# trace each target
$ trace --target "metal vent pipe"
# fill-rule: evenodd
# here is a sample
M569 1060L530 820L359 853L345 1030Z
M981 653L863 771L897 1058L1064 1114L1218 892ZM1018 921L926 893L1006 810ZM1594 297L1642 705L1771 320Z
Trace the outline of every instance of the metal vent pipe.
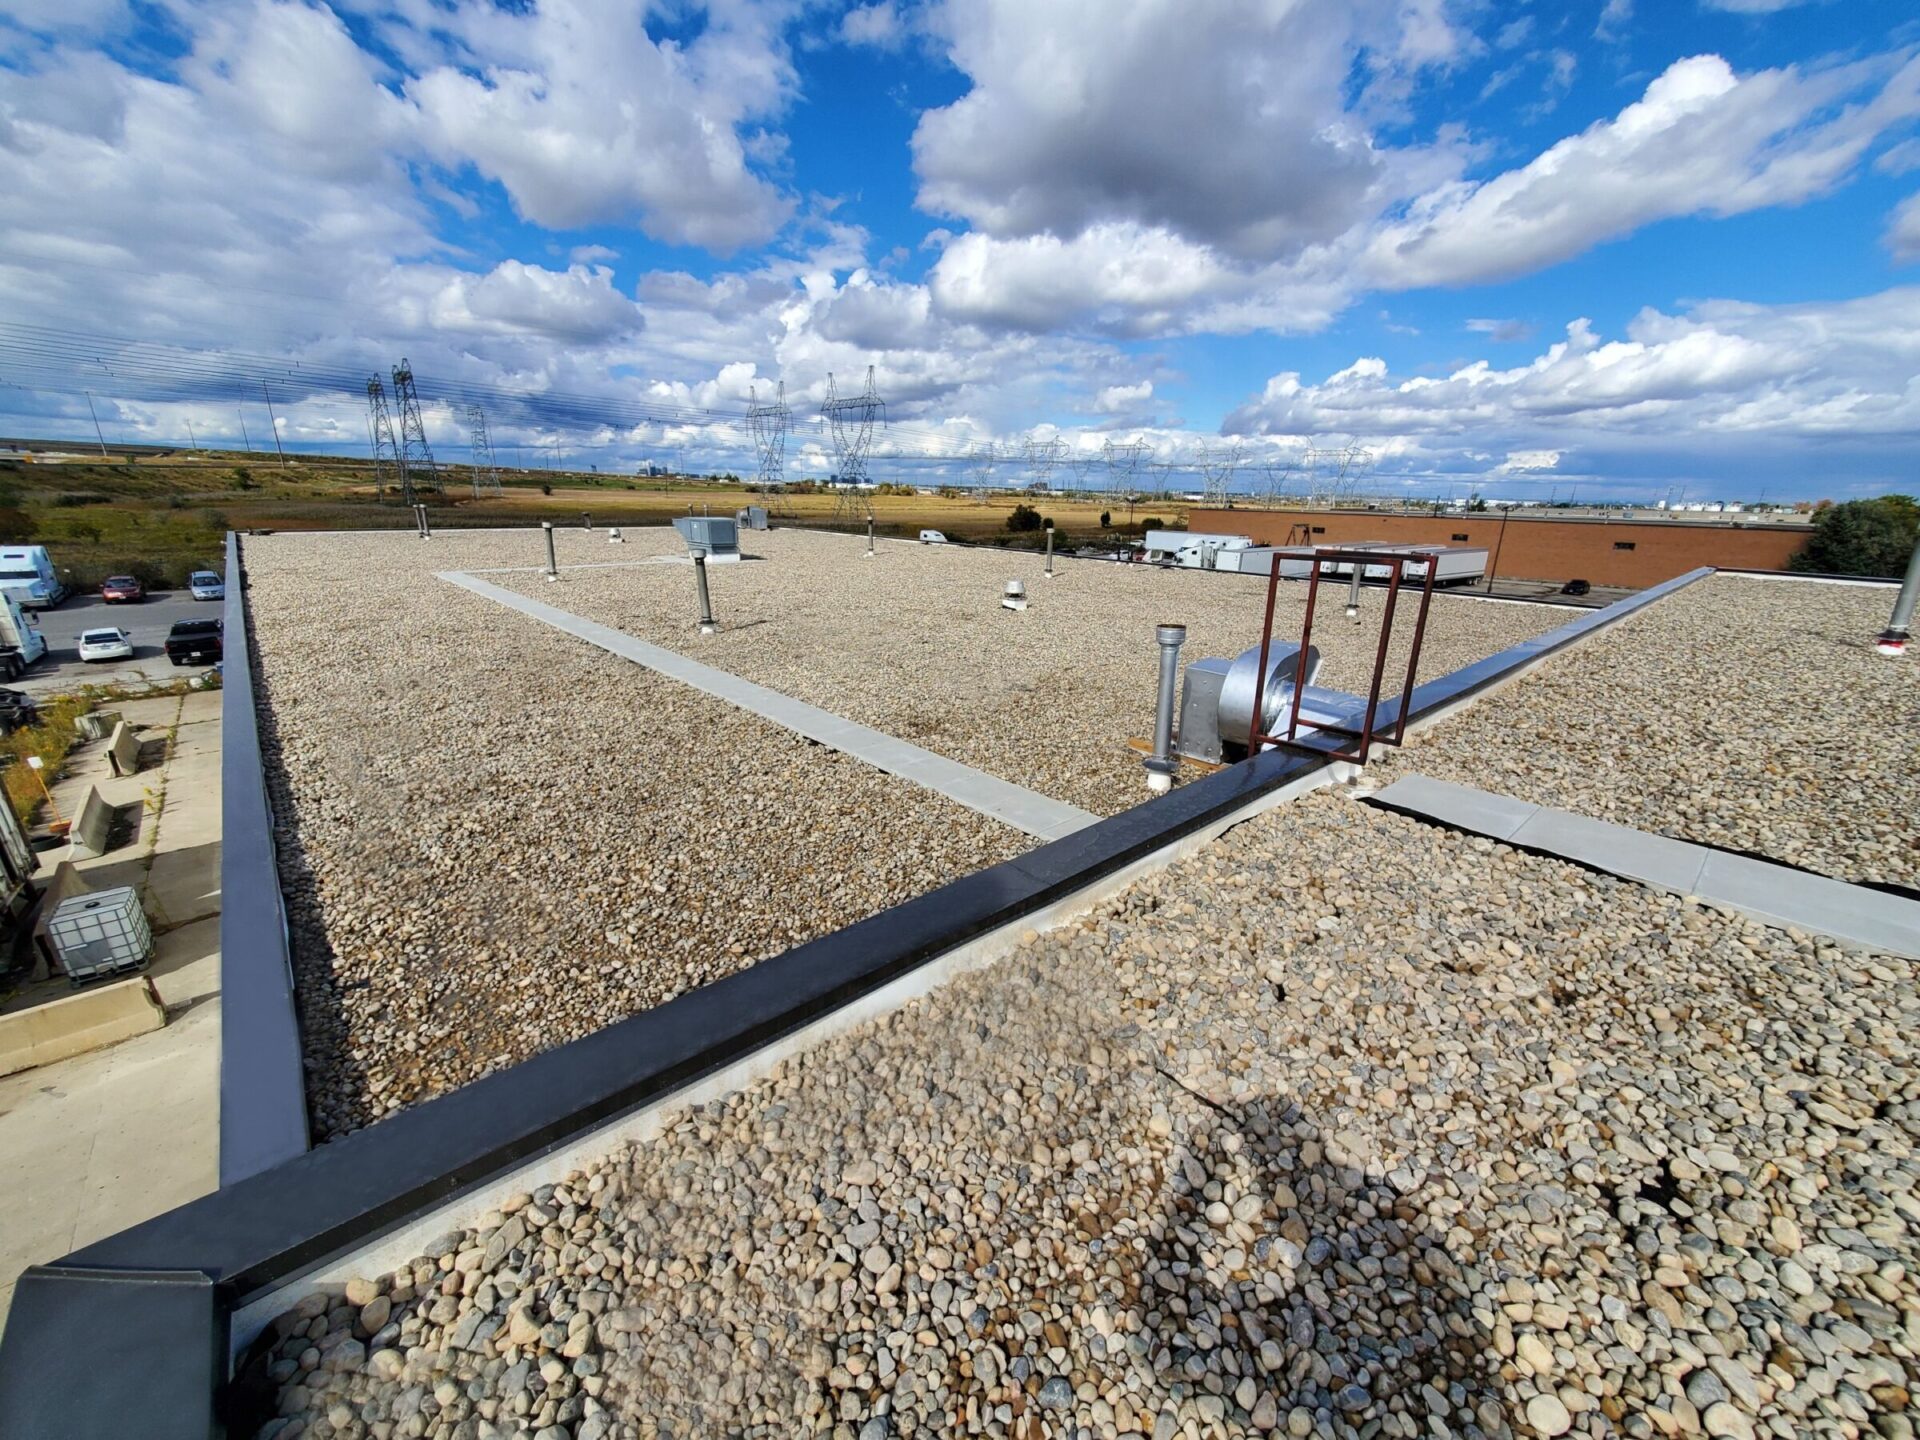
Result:
M541 521L545 541L546 559L545 578L550 581L557 580L557 569L553 525L551 521Z
M1915 548L1911 557L1887 627L1876 640L1876 647L1881 653L1896 656L1904 654L1916 606L1916 600L1920 600L1920 538L1916 538Z
M1145 761L1150 792L1163 795L1169 791L1179 763L1173 752L1173 712L1179 672L1179 652L1186 636L1186 626L1179 624L1160 624L1156 630L1156 639L1161 651L1152 754Z

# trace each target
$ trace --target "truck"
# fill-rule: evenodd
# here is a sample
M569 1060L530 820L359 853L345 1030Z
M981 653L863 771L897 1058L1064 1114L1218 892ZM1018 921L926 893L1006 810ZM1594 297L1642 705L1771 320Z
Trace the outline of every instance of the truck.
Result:
M7 680L13 679L46 654L48 647L39 629L27 615L13 593L0 589L0 676Z
M221 660L223 656L223 622L215 619L177 621L171 628L164 642L164 652L174 666L190 663L204 663Z
M47 549L41 545L0 547L0 591L15 597L22 606L31 609L52 608L65 598L68 588L60 581Z

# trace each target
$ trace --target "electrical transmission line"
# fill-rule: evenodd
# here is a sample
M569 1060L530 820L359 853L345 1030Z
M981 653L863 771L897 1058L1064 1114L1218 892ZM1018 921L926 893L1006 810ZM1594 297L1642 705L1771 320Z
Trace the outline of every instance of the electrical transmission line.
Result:
M1235 476L1243 463L1243 448L1239 442L1222 447L1200 446L1198 461L1204 480L1204 500L1208 506L1220 506L1227 503Z
M484 409L475 403L465 407L470 440L473 495L476 499L492 496L501 496L503 491L489 435Z
M1065 442L1055 437L1044 441L1029 439L1025 446L1025 457L1030 474L1034 477L1030 485L1031 489L1042 492L1050 491L1050 477L1066 453Z

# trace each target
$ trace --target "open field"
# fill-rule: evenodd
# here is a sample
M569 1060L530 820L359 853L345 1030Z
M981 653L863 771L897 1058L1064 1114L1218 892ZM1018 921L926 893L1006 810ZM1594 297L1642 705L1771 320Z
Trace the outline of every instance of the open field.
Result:
M1272 1437L1905 1435L1920 1344L1912 1260L1920 1013L1913 962L1858 953L1323 794L1269 813L998 964L794 1057L743 1090L669 1117L659 1138L612 1150L563 1183L512 1198L397 1268L309 1298L280 1318L262 1365L279 1411L258 1436L564 1434L579 1440L712 1436Z
M760 559L707 567L720 635L699 636L690 567L646 558L686 555L676 531L633 531L619 548L572 533L558 584L528 570L488 579L1089 811L1108 815L1147 798L1140 758L1126 743L1152 734L1159 622L1181 622L1189 628L1183 660L1233 656L1258 643L1266 584L1255 577L1060 558L1050 581L1038 556L897 542L882 544L870 561L859 538L791 531L749 534L742 548ZM1436 595L1423 646L1422 678L1444 674L1563 623L1564 610ZM1371 674L1383 594L1369 588L1358 625L1342 616L1343 593L1324 596L1314 638L1324 658L1321 685L1363 691ZM1398 610L1385 695L1397 694L1418 607L1406 602ZM1286 584L1276 607L1275 638L1298 641L1306 586ZM1009 613L998 604L1005 582L1022 580L1031 608ZM534 558L539 541L519 540L523 563Z
M124 572L177 585L192 568L217 567L225 529L413 529L413 516L392 498L376 498L370 464L320 457L294 457L284 466L272 455L174 453L125 457L120 464L81 459L57 464L27 463L0 454L0 543L45 543L76 584L88 589L106 574ZM442 494L427 497L436 527L578 521L584 510L604 524L656 525L704 506L722 515L761 498L740 484L546 471L503 472L504 494L476 501L465 469L448 467ZM962 539L1010 538L1004 523L1015 505L1030 499L1076 543L1100 538L1100 514L1111 508L1116 525L1127 525L1124 507L1101 502L1029 497L1009 492L978 500L926 495L878 495L872 500L880 532L908 535L928 526ZM827 525L838 502L829 494L793 494L783 500L797 524ZM1152 518L1180 524L1186 505L1168 500L1136 506L1135 525Z
M1920 711L1915 665L1876 654L1872 641L1886 621L1890 593L1884 588L1723 576L1693 585L1577 647L1386 761L1385 774L1407 769L1683 839L1750 852L1840 878L1920 888L1920 778L1912 720Z

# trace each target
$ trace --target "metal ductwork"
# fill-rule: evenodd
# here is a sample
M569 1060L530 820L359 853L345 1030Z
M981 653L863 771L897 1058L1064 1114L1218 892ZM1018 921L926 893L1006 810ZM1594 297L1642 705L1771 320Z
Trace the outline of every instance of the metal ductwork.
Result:
M1261 650L1256 645L1232 661L1208 658L1190 663L1185 671L1178 744L1180 754L1216 763L1244 756L1251 726ZM1262 707L1266 714L1261 728L1269 733L1279 728L1290 706L1299 663L1299 646L1278 643L1269 650L1267 679ZM1312 686L1322 663L1317 647L1307 647L1306 683Z

